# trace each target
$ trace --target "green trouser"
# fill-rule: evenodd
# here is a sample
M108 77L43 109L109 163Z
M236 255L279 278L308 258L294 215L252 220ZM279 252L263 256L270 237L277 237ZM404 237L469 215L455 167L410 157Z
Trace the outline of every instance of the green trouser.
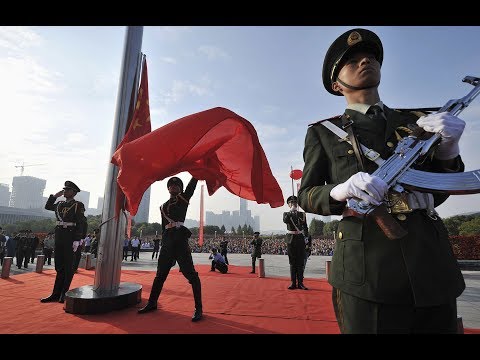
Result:
M332 299L337 320L340 330L342 334L401 334L430 333L434 334L447 333L453 334L457 332L457 316L456 299L449 304L427 307L416 307L412 304L385 304L373 302L350 295L337 289L332 288Z

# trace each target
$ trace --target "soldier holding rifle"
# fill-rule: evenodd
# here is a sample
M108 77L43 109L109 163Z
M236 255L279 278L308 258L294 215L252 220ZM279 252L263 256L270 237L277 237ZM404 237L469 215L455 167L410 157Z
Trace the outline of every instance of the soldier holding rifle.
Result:
M423 112L393 109L382 103L378 90L380 84L383 49L381 41L375 33L365 29L352 29L339 36L328 49L323 63L323 82L327 91L333 95L346 97L347 107L342 115L313 124L309 127L305 139L303 176L298 195L300 206L307 212L323 215L344 215L338 226L336 246L332 260L329 281L333 288L332 298L338 324L342 333L455 333L457 328L457 314L456 299L465 290L465 283L449 242L447 230L434 208L447 200L448 194L411 191L396 192L381 177L372 175L381 164L380 160L389 158L394 152L399 141L422 128L426 131L440 134L440 142L423 162L414 165L415 169L438 173L464 172L464 165L459 154L459 141L466 123L449 112L430 113L432 109ZM353 217L347 206L348 199L356 199L384 210L384 219L389 225L382 229L374 216ZM388 236L388 226L393 226L402 231L400 236ZM349 136L339 135L342 131Z

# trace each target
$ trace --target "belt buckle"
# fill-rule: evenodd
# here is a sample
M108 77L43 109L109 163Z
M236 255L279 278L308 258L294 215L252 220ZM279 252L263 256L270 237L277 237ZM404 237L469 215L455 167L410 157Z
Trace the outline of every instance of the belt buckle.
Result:
M394 214L410 213L414 210L410 208L410 207L408 203L407 194L406 193L390 192L388 193L387 208L389 213Z

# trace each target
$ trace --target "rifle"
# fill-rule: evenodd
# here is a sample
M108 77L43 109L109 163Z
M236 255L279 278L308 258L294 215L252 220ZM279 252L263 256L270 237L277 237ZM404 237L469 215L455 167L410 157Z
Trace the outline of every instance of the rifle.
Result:
M379 177L387 183L389 189L395 193L403 193L406 187L425 192L440 192L452 194L480 193L480 170L462 173L441 174L429 173L411 169L412 165L422 162L441 140L441 135L437 133L433 134L427 139L424 135L428 133L421 129L401 139L398 143L393 155L385 160L375 161L381 165L371 175ZM389 213L385 202L377 206L356 198L348 199L344 216L354 216L362 218L367 215L373 216L378 225L389 239L401 238L407 234L406 230L397 223ZM449 100L437 113L446 112L456 115L465 109L475 98L480 92L480 78L466 76L462 81L473 85L474 89L462 98ZM442 181L433 184L432 178L447 180L444 187Z

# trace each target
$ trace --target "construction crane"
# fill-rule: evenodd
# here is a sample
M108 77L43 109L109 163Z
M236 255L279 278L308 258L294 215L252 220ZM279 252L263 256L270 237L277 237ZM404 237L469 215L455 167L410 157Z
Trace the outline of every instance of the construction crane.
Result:
M34 166L42 165L46 165L45 163L37 164L29 164L25 165L25 163L22 163L22 165L15 165L16 168L20 168L20 176L23 176L24 170L25 167Z

